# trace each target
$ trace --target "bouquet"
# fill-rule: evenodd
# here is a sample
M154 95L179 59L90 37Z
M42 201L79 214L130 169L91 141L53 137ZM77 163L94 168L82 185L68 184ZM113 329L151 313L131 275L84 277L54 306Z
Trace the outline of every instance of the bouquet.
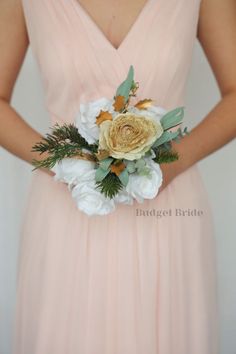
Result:
M41 154L47 151L47 157L41 161L33 159L34 170L41 167L48 168L55 172L54 179L66 183L70 192L76 203L77 207L88 215L105 215L114 211L117 203L133 204L134 200L141 204L145 199L155 198L163 180L160 164L174 161L179 158L178 153L172 149L172 141L178 141L188 132L186 127L182 132L181 125L184 114L184 107L178 107L173 110L168 111L162 107L154 105L152 99L145 98L131 105L131 98L135 96L140 83L134 81L134 69L131 64L126 78L118 87L112 99L102 97L94 101L80 104L79 111L73 123L55 124L42 140L34 145L31 151L37 151ZM174 126L178 129L170 131Z

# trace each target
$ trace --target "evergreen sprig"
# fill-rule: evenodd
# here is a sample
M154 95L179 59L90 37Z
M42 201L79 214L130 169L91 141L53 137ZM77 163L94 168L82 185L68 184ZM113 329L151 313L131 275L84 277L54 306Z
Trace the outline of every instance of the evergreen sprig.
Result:
M120 180L118 176L115 173L111 172L101 181L97 182L96 183L97 187L105 196L110 198L111 200L122 188L123 190L123 185Z
M161 164L164 163L169 163L178 160L179 156L178 152L174 150L173 151L172 143L173 142L169 141L153 149L156 156L153 160L157 163Z
M80 155L82 153L82 149L87 149L85 150L91 151L91 158L97 151L97 144L89 144L80 134L77 127L72 123L60 125L57 123L52 127L49 128L53 131L51 133L47 133L41 140L33 146L31 152L40 152L40 155L47 151L48 157L43 160L39 160L33 159L32 164L36 167L32 170L42 167L48 168L52 168L55 164L57 162L67 157L72 157L76 155Z
M52 152L57 149L58 145L65 145L67 148L69 144L65 143L66 139L68 141L74 146L78 149L86 148L92 152L97 152L97 144L89 144L80 134L77 127L72 123L60 125L57 123L52 127L50 127L53 133L46 133L45 137L42 137L42 140L34 145L32 151L47 152L45 151Z
M177 152L173 150L168 150L161 148L156 151L156 157L152 159L157 163L160 164L165 163L169 163L178 160L179 156Z
M45 168L52 168L56 163L64 158L70 157L77 156L81 154L81 150L78 150L78 148L74 146L67 144L63 145L58 145L56 149L46 158L45 159L40 161L40 160L33 159L32 163L35 167L33 171L38 168L44 167Z

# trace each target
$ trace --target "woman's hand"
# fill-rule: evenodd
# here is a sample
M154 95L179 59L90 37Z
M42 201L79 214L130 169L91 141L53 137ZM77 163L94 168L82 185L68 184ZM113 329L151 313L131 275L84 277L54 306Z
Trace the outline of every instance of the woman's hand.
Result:
M177 160L177 162L161 164L160 166L162 171L163 177L163 182L159 190L159 193L163 191L169 184L173 179L181 173L180 170L179 162Z
M54 172L47 168L41 168L39 169L46 173L50 176L52 176L52 177L56 174Z
M48 175L53 177L55 175L55 171L54 173L50 168L43 167L40 167L39 169L44 172L48 174ZM39 153L36 159L39 161L41 161L47 158L48 156L49 158L49 153L45 151L44 153L40 154Z
M163 182L159 190L159 193L162 192L177 175L176 169L174 167L173 169L172 163L165 163L160 165L162 171L163 177Z
M179 159L173 162L169 163L164 163L160 165L161 171L162 169L163 178L163 182L159 190L159 193L163 191L175 177L176 177L181 173L187 169L191 164L187 161L187 156L184 152L182 148L182 142L185 138L185 137L178 143L172 142L172 149L179 153Z

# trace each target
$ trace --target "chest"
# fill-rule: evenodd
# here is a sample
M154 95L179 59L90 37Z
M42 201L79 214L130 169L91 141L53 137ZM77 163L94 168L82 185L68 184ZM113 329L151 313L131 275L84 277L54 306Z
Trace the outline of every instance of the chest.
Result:
M152 87L158 84L159 90L155 89L156 97L162 102L169 94L172 86L176 95L182 92L190 63L197 26L200 0L144 0L149 2L142 3L137 0L138 7L128 7L129 11L123 15L119 11L123 10L125 5L121 6L124 0L118 1L117 14L113 10L110 14L111 5L105 0L98 3L94 0L80 0L84 3L74 0L23 0L26 21L32 49L39 65L50 106L62 112L62 106L68 110L68 96L77 105L78 97L82 101L110 95L126 76L129 66L133 65L135 69L135 78L140 84L139 94L145 93L153 96ZM98 15L93 7L95 3L101 6ZM111 20L115 14L115 21ZM129 1L129 6L134 2ZM109 25L113 32L109 31ZM97 27L103 24L104 27ZM109 6L109 11L105 11Z
M149 0L124 1L124 0L119 1L111 0L113 1L107 0L100 1L94 0L76 0L82 11L86 12L86 13L94 23L97 28L101 31L111 44L111 45L117 49L125 38L128 32L129 32L136 21L141 15L145 8L148 4Z

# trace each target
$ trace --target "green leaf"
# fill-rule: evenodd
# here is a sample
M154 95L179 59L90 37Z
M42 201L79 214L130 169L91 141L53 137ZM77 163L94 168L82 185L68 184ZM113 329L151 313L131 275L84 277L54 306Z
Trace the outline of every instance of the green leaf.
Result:
M100 164L100 168L106 171L107 171L113 160L113 158L109 157L107 158L106 158L100 161L99 166Z
M123 189L123 186L120 180L116 174L111 172L101 181L95 183L97 184L96 188L100 190L100 192L104 194L105 196L110 198L111 199L121 190Z
M178 128L179 135L175 138L172 140L176 140L174 141L178 142L182 139L181 138L185 137L183 136L187 134L188 136L189 134L189 132L187 132L187 127L185 127L184 131L183 129L183 132L181 128Z
M95 177L96 182L99 182L103 180L110 171L109 169L107 170L101 169L103 168L98 167L96 170Z
M128 161L126 165L126 168L129 173L131 173L135 172L136 168L135 167L135 162L133 161Z
M160 121L164 130L166 130L179 124L180 124L183 118L184 114L184 107L179 107L167 113L162 117Z
M137 160L135 164L135 167L138 169L142 169L146 164L145 160L141 158Z
M165 131L154 143L152 146L152 148L157 147L165 143L175 139L179 134L179 131L171 132Z
M147 151L146 150L145 156L147 157L152 155L152 153L151 149Z
M136 88L136 84L134 80L132 82L131 90Z
M128 99L130 91L134 84L133 80L134 74L134 69L132 65L131 65L129 69L129 71L127 76L125 80L121 83L117 89L116 94L116 96L120 95L125 97L125 103Z
M187 127L185 127L183 131L184 134L189 135L191 133L189 132Z
M173 150L166 150L162 148L158 148L156 151L156 157L152 160L155 161L155 162L160 164L165 163L169 163L178 160L179 157L178 152L177 152Z
M48 133L38 142L32 146L32 151L36 151L40 153L48 152L48 157L39 161L35 159L33 163L36 167L35 169L42 167L48 168L52 168L55 163L67 157L72 157L76 155L84 149L91 152L91 155L96 159L95 155L93 154L97 152L97 144L89 144L80 134L76 126L73 123L60 125L56 122L55 125L51 127L52 133Z
M176 143L179 143L181 141L181 137L179 136L178 136L173 139Z
M143 176L151 176L151 172L149 167L146 166L144 167L141 169L140 169L137 171L138 175Z
M129 174L127 170L128 169L124 169L119 175L120 176L118 176L122 184L125 186L128 184L129 178Z

